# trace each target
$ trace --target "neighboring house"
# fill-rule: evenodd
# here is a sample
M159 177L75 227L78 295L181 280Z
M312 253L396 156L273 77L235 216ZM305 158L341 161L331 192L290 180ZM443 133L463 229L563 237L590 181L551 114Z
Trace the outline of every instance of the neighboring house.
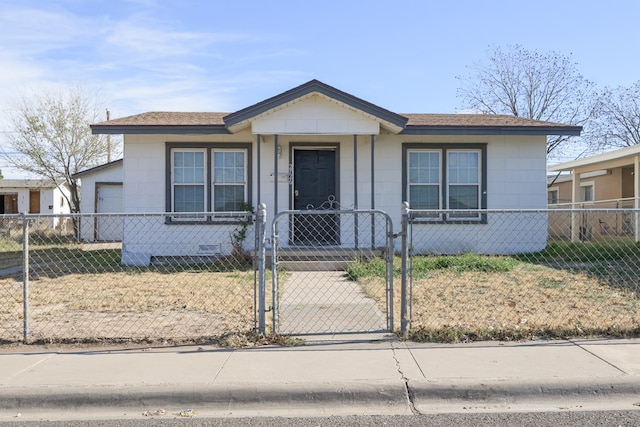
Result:
M241 210L243 202L255 206L265 202L271 219L280 211L316 208L331 200L343 209L376 209L385 211L391 216L395 230L400 230L402 201L408 201L413 209L546 209L546 135L580 135L581 127L532 120L511 116L455 114L397 114L313 79L300 86L233 113L150 112L91 125L95 134L124 134L124 212L220 212ZM528 225L507 238L505 233L514 229L514 218L492 217L471 212L464 214L447 214L425 217L421 227L447 227L448 240L413 243L417 251L508 253L539 250L546 246L546 220ZM123 263L148 264L154 256L197 255L200 246L214 243L229 251L229 242L212 242L209 231L215 228L231 226L208 221L181 223L168 216L142 227L139 221L124 222ZM492 232L487 240L473 241L468 238L470 227L484 227ZM336 229L325 231L336 235L334 241L344 247L354 240ZM199 239L182 240L180 230L186 226L198 231ZM313 242L314 235L281 237L282 242ZM167 244L149 243L145 236L157 232Z
M37 179L0 179L0 214L15 214L19 213L42 214L70 214L70 208L66 197L69 197L69 190L65 187L60 188L50 181ZM46 222L50 225L56 228L66 226L68 221L65 221L60 218L52 218Z
M627 209L640 208L640 146L631 146L597 155L554 165L548 167L549 174L547 191L549 207L553 208L576 209ZM577 227L571 227L573 240L580 238L580 227L582 227L582 237L601 234L634 235L640 240L635 217L630 214L609 215L604 219L604 213Z
M123 160L119 159L99 166L76 173L72 177L80 180L81 184L80 191L80 213L85 214L94 213L99 215L93 216L85 216L81 217L79 234L82 241L121 241L123 234L123 217L115 215L110 216L101 214L123 213Z

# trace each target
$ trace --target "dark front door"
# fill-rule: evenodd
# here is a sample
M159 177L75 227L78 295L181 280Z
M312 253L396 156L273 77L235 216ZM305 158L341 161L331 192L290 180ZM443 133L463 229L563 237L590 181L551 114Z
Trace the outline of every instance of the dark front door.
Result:
M322 245L334 245L339 243L338 238L338 215L330 211L338 209L336 190L336 151L332 149L322 150L303 150L299 149L294 151L293 209L302 211L309 210L320 210L328 212L311 214L305 213L295 214L292 224L292 242L297 244Z

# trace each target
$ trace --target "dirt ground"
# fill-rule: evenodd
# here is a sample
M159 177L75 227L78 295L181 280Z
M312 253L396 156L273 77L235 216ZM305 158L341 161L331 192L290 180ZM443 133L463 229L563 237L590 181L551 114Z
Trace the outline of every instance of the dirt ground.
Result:
M29 338L35 342L118 340L156 341L171 340L201 340L208 337L218 337L227 333L250 330L253 326L254 286L252 273L183 272L168 274L153 272L129 273L71 274L60 277L42 277L29 283ZM4 302L0 309L0 341L10 342L22 339L23 317L22 282L15 279L0 280L0 296Z
M76 274L42 275L30 281L28 295L29 316L28 321L29 339L33 342L177 342L206 342L230 334L241 334L254 328L254 272L183 271L167 273L147 271L120 271L91 274ZM612 286L588 274L522 263L507 272L457 272L445 269L431 271L426 277L414 279L411 284L411 329L438 335L452 333L454 341L474 336L478 339L532 338L550 336L580 336L598 334L622 336L640 333L640 301L636 293L625 288ZM0 343L19 343L23 336L23 283L18 277L0 279ZM381 309L385 309L385 287L382 278L364 277L358 280L366 293L374 297ZM396 279L394 295L395 326L400 326L400 281Z

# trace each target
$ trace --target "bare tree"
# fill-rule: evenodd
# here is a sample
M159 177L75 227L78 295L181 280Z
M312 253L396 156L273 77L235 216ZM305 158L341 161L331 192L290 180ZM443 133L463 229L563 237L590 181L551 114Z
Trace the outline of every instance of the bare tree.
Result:
M598 113L595 122L601 148L624 147L640 144L640 80L628 87L605 88L598 98Z
M103 163L107 157L107 147L106 138L102 135L92 135L89 124L100 120L105 110L98 106L97 96L88 93L86 89L80 86L70 86L59 91L44 91L31 96L25 96L19 101L18 106L11 118L12 130L8 135L8 149L2 153L3 158L15 168L50 180L58 186L69 188L69 195L63 193L73 213L80 212L78 181L72 177L77 172Z
M538 120L575 125L584 125L593 117L595 97L592 84L583 77L569 58L554 52L542 53L525 49L515 44L504 49L498 47L489 51L486 61L472 64L469 75L456 77L463 85L458 90L458 96L465 102L465 107L485 114L503 114ZM547 142L547 155L557 150L570 137L564 136L550 136Z

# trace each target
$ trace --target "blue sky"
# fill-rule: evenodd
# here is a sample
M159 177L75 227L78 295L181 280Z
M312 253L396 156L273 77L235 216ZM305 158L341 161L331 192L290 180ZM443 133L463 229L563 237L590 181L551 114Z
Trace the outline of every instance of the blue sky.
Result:
M0 0L0 113L3 117L12 110L13 100L38 88L79 83L100 91L114 118L146 111L235 111L315 78L397 113L454 113L464 107L456 96L458 76L467 74L465 67L485 58L489 47L516 44L542 52L555 51L571 57L585 77L599 86L627 86L640 79L640 58L638 54L640 1L542 1L531 2L503 1L323 0L273 1L59 0ZM0 116L0 138L9 131L7 120Z

